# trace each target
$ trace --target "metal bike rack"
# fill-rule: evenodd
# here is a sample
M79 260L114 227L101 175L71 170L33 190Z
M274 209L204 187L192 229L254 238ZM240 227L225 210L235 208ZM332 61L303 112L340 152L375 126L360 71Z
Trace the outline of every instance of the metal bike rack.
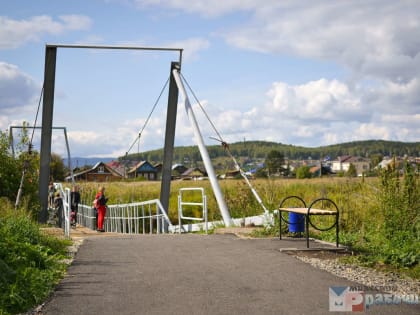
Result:
M278 209L279 223L279 239L283 238L282 237L282 221L288 224L291 223L283 217L282 212L295 213L304 215L306 235L307 248L309 248L309 228L310 226L316 230L321 231L327 231L335 228L336 232L336 247L339 247L339 211L338 207L331 199L325 198L319 198L314 200L308 207L303 199L297 196L288 196L281 201ZM311 219L312 216L334 216L334 221L332 225L328 227L324 228L315 225L315 224ZM297 199L301 204L302 202L302 207L285 207L285 202L291 199ZM335 210L327 210L322 207L323 203L329 203ZM321 210L314 207L317 203L321 203Z

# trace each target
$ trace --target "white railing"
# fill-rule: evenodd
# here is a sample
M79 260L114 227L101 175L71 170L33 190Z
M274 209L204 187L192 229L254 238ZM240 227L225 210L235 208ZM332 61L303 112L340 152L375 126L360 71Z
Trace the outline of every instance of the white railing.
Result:
M181 203L179 210L183 219L196 220L202 222L194 224L190 223L185 224L173 225L170 221L167 213L158 199L127 204L112 205L108 206L105 218L104 225L105 231L118 233L135 234L170 233L206 231L217 227L224 226L224 221L207 222L207 204L204 192L202 192L202 202L190 202L182 201L182 195L180 199ZM63 202L62 222L65 237L70 238L71 229L70 224L70 188L65 188L59 183L55 184L56 190L60 192ZM92 206L79 204L78 208L77 221L79 225L92 229L96 229L97 221L95 210ZM252 224L257 225L264 225L267 221L266 213L258 216L250 217L239 219L232 219L232 225L237 226ZM184 216L182 210L182 205L200 206L203 210L203 217L197 218ZM191 188L187 188L186 190L191 190Z
M96 211L92 206L81 204L78 205L77 223L82 226L87 227L93 230L97 229L97 222Z
M204 222L204 226L206 234L208 233L208 218L207 203L207 199L205 193L204 188L198 187L194 187L192 188L181 188L179 192L178 199L178 218L179 226L178 232L180 233L183 228L182 223L182 219L186 220L199 221ZM184 206L193 207L198 207L201 209L202 215L201 217L192 217L184 215ZM200 193L201 202L185 201L183 193L186 192L193 192L196 191Z
M108 205L104 222L104 228L106 232L111 232L131 234L145 234L173 232L174 228L166 212L161 203L158 199L146 201L126 204ZM55 183L55 189L59 192L63 202L63 206L62 213L57 213L57 216L61 216L65 237L70 239L70 188L63 188L62 183ZM77 221L79 225L87 227L94 230L97 226L97 214L95 209L90 205L79 204L78 208Z
M58 212L57 215L62 217L58 221L64 220L62 222L63 224L64 234L66 238L70 238L70 189L68 188L63 188L63 186L59 183L55 183L55 189L60 193L60 197L62 198L63 205L63 209L57 209ZM59 212L62 210L62 213Z
M127 204L112 205L108 206L104 224L105 230L118 233L139 234L154 233L158 234L167 232L167 227L172 226L172 225L159 199L157 199L147 201Z
M158 234L167 232L170 228L172 231L172 225L159 199L157 199L147 201L126 204L108 205L104 222L104 230L108 232L112 232L130 234L149 234L156 233ZM95 209L91 206L79 204L77 222L81 225L92 229L96 229L96 225L97 219Z

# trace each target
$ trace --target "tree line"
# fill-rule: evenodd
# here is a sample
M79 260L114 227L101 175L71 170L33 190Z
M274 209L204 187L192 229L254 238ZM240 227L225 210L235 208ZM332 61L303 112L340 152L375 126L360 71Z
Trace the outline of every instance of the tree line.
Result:
M385 156L420 156L420 142L403 142L379 140L369 140L365 141L357 141L317 147L312 148L265 141L246 141L229 144L229 150L234 157L252 160L264 160L271 151L279 151L285 159L293 160L322 159L329 157L333 159L339 156L350 155L378 159ZM177 163L189 163L194 165L194 162L201 161L201 156L197 146L185 146L174 148L174 152L173 161ZM163 149L159 149L140 153L131 154L123 157L119 157L120 162L125 159L132 160L145 160L153 162L161 162L163 159ZM220 145L212 145L207 147L211 159L223 158L228 156L224 148Z

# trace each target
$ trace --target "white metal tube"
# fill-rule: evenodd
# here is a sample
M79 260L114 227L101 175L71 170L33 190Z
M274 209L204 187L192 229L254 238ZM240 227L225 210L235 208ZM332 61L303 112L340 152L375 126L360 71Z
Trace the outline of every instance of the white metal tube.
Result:
M68 188L61 192L64 192L63 201L63 208L65 223L65 234L66 238L70 239L70 189Z
M64 129L64 133L66 145L67 151L68 162L68 166L70 171L70 173L72 184L76 184L75 183L73 172L71 161L71 157L70 152L68 140L66 129L65 127Z
M226 227L233 225L231 217L224 199L219 185L207 150L204 143L200 130L193 111L187 94L177 69L173 69L173 74L178 87L184 99L185 110L188 117L193 128L194 133L196 141L204 163L215 197L219 207Z

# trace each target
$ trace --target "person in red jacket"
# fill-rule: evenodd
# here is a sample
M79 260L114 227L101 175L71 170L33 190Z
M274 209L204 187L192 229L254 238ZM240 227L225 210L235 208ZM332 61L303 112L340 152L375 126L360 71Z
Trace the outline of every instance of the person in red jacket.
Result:
M105 232L104 228L103 227L104 220L106 213L106 204L108 200L109 199L105 197L105 187L101 186L99 189L98 193L96 194L95 198L97 201L97 207L98 217L97 224L98 232Z

